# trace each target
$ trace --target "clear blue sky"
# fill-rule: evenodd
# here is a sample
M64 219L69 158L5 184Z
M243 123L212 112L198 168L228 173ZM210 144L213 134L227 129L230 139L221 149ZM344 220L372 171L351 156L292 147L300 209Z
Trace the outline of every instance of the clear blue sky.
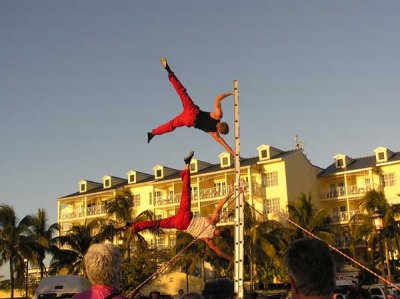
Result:
M20 218L41 208L46 208L52 222L56 222L57 198L77 191L79 179L98 181L105 175L125 177L129 169L151 173L156 164L177 168L182 167L182 156L194 148L198 159L216 163L223 149L208 136L197 130L184 128L167 135L157 137L148 145L146 132L178 113L181 106L159 62L160 56L165 56L198 105L205 110L211 110L215 95L232 89L232 80L240 80L241 156L255 157L257 146L264 143L285 150L293 148L295 133L305 142L305 152L312 162L321 167L327 167L336 153L343 153L355 157L371 155L377 146L386 146L395 152L400 150L399 128L400 64L400 2L396 1L90 1L18 1L2 0L0 4L0 203L13 205ZM224 117L231 125L233 118L233 98L223 101ZM227 141L232 144L233 138L231 133Z

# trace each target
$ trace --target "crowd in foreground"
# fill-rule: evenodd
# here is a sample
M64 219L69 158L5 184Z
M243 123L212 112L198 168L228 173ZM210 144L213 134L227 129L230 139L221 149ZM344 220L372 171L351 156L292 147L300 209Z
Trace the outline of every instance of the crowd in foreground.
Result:
M335 286L335 267L331 251L325 243L315 239L304 238L295 241L291 243L285 254L285 262L288 272L288 277L291 287L291 295L292 299L336 299L334 292ZM128 299L118 291L121 280L121 257L119 249L112 244L101 243L103 244L93 244L86 254L84 259L87 275L92 284L90 289L74 296L73 299L85 299L89 298L94 299ZM371 299L369 292L361 288L354 288L347 293L346 299ZM198 293L190 292L185 294L181 288L178 295L180 299L210 299ZM142 298L159 299L163 298L159 291L152 291L147 298L137 292L133 298L137 299ZM226 294L228 295L217 299L234 299L237 297L233 294ZM388 299L394 299L389 294Z

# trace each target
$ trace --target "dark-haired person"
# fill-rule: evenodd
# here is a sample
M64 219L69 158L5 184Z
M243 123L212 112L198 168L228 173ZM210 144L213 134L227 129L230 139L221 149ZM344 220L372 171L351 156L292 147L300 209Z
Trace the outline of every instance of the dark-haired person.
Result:
M212 239L215 237L220 237L223 231L215 226L218 222L223 205L233 196L233 190L230 190L227 196L218 203L211 217L202 217L194 215L191 211L191 198L190 175L190 163L194 153L192 150L184 159L185 165L185 169L180 172L183 183L179 209L176 215L166 218L157 220L143 221L132 223L127 222L117 226L118 229L123 230L128 229L130 226L135 233L146 229L157 228L172 228L180 230L190 234L195 238L203 240L217 255L230 261L232 261L233 257L221 251L215 244Z
M332 299L335 286L335 269L332 254L327 244L316 239L304 238L295 241L290 244L286 252L285 259L286 266L288 270L289 279L291 284L292 299Z
M221 134L225 135L229 133L229 125L225 122L220 122L223 116L223 112L221 106L221 101L227 97L233 95L233 93L229 92L218 95L215 99L214 110L213 112L206 112L201 110L193 101L187 92L185 87L181 83L170 68L165 57L161 57L162 66L167 70L169 79L172 85L180 97L183 107L183 111L173 119L147 133L148 137L148 144L154 136L171 132L177 128L185 126L188 127L194 127L207 133L215 139L219 143L233 156L235 155L234 151L231 148L220 135Z

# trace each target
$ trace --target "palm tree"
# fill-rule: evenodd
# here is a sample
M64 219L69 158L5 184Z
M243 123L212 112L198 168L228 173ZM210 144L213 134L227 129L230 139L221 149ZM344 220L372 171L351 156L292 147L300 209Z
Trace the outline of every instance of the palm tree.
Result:
M32 239L32 243L35 245L34 249L34 253L36 257L36 261L40 268L40 278L43 278L45 266L43 261L44 261L46 253L50 253L50 248L51 242L55 234L59 229L59 225L56 223L48 225L48 221L45 209L38 209L38 214L29 216L29 222L30 230L29 235Z
M352 233L353 242L362 242L366 239L369 248L375 248L379 241L379 237L378 232L376 232L373 226L371 218L373 214L377 211L383 216L383 229L379 232L383 237L385 245L384 248L386 258L388 255L388 247L392 245L392 242L387 242L387 240L395 240L395 242L398 250L399 248L400 226L400 222L395 219L400 213L400 204L389 205L383 192L372 190L367 192L360 205L360 208L366 212L363 214L357 214L352 217L349 222L349 226ZM390 270L389 266L387 270Z
M101 232L96 235L92 234L93 230L97 225L97 223L93 222L87 225L79 226L73 226L69 232L65 235L56 237L53 240L53 245L51 246L51 250L53 257L50 263L50 273L53 274L58 272L63 269L66 269L69 274L76 274L85 275L83 259L90 245L104 241L107 237Z
M21 221L17 218L13 207L6 205L0 205L0 265L2 265L6 262L10 262L9 263L11 290L11 298L14 298L14 292L15 284L19 282L24 278L25 268L24 258L32 259L32 255L30 239L28 237L29 232L28 227L29 218L26 216Z
M201 265L201 273L204 280L205 280L204 265L205 260L207 259L205 254L206 246L205 242L197 241L185 250L177 260L169 267L173 270L183 270L186 274L186 284L187 292L189 292L189 287L188 283L189 275L195 273L198 266ZM186 233L181 231L177 231L176 240L176 244L172 251L176 254L183 250L187 245L193 241L193 237Z
M328 212L324 209L316 210L312 202L311 194L307 195L303 193L301 193L293 204L288 204L289 218L303 228L312 233L323 240L331 244L333 243L333 236L329 229L329 221ZM297 227L294 231L294 239L305 237L306 233Z
M259 220L254 213L260 213L245 201L244 214L244 241L245 251L248 258L249 269L251 286L254 287L255 274L257 277L261 270L262 273L271 269L281 269L283 264L282 253L286 247L285 237L287 234L287 229L282 226L280 222L263 218Z
M153 220L154 215L151 211L147 210L142 212L135 216L134 213L134 198L131 192L126 189L122 194L118 194L111 202L107 203L106 208L108 216L115 214L117 222L128 222L133 223L146 220ZM130 258L131 246L132 243L136 243L142 246L147 246L147 243L145 239L139 232L132 233L131 229L124 232L125 241L124 245L128 252L128 258ZM162 233L162 229L154 229L149 231L156 234Z

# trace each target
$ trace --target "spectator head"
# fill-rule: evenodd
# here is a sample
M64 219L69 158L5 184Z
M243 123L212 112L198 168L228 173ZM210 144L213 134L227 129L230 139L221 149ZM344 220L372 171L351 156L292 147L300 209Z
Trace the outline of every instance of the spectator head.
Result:
M329 248L326 244L316 239L303 238L295 241L291 243L286 252L285 261L291 285L292 295L294 299L306 296L312 296L331 297L335 286L335 274L333 258Z
M179 299L204 299L204 298L201 294L193 292L190 292L185 294Z
M86 273L89 279L93 285L101 285L110 286L118 288L121 281L121 257L119 249L114 245L110 243L98 243L90 246L87 252L84 257L84 261Z

